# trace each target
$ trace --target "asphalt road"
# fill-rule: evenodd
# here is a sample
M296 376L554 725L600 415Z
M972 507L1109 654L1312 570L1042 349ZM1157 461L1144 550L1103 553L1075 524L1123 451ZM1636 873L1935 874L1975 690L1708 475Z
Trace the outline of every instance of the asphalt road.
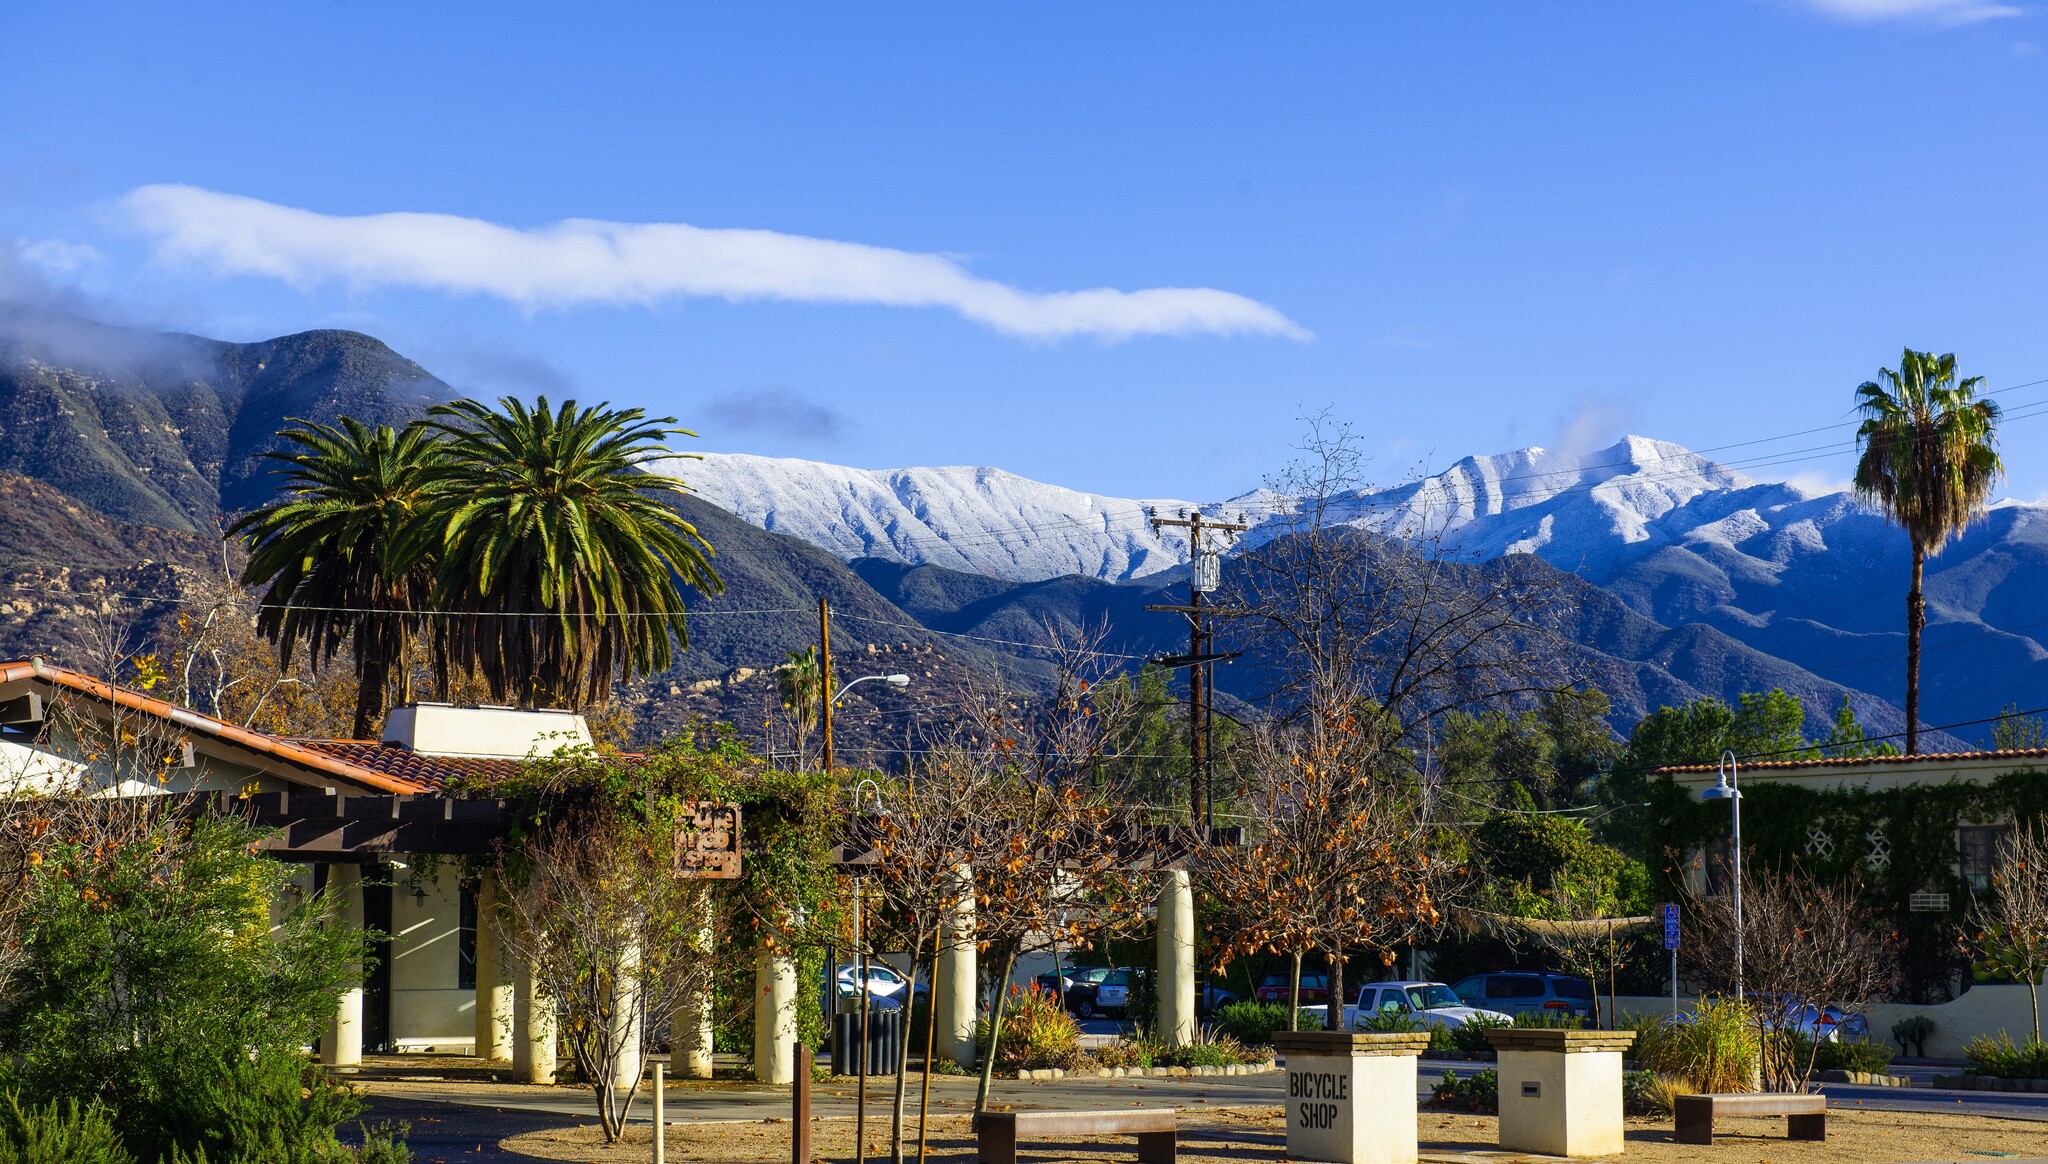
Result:
M1280 1104L1285 1083L1284 1070L1249 1076L1102 1079L1093 1077L1038 1082L998 1079L992 1083L992 1100L1015 1108L1095 1110L1153 1104L1188 1108ZM1946 1112L2048 1121L2048 1095L1881 1088L1829 1083L1820 1089L1837 1105L1872 1110ZM788 1116L788 1092L739 1084L679 1085L670 1088L665 1115L672 1122L688 1120L745 1120ZM466 1104L531 1116L591 1118L589 1093L575 1089L481 1089L455 1081L423 1095L416 1086L408 1099ZM837 1079L813 1088L814 1115L851 1118L856 1112L857 1085ZM970 1111L977 1082L968 1076L935 1076L932 1085L933 1111ZM1426 1095L1447 1070L1464 1078L1491 1064L1424 1060L1418 1066L1418 1095ZM871 1114L886 1107L893 1095L893 1077L872 1077L867 1088ZM645 1122L651 1114L644 1100L635 1106L635 1122ZM913 1078L906 1106L915 1111L920 1090Z

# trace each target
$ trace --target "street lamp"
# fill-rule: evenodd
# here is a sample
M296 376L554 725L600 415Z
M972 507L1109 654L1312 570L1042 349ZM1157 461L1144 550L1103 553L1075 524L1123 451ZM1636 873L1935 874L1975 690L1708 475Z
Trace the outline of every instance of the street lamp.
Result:
M1740 795L1738 787L1738 762L1732 750L1725 748L1720 760L1717 784L1701 791L1700 797L1704 801L1726 800L1731 804L1733 848L1734 977L1737 1002L1744 999L1742 944L1743 928L1742 895L1742 852L1740 818Z
M821 710L823 733L823 757L825 773L828 779L833 775L834 767L832 720L832 710L850 688L864 682L875 680L882 681L899 688L908 686L911 681L910 675L898 673L887 675L870 675L853 680L841 686L837 692L833 693Z

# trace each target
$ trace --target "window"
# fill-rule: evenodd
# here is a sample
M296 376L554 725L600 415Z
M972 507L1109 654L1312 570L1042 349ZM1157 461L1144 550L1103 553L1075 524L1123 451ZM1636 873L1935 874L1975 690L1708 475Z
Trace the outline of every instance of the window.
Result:
M1448 987L1438 984L1407 988L1407 996L1414 1009L1421 1010L1443 1007L1454 1007L1459 1005L1459 999Z
M1487 994L1488 999L1530 999L1542 997L1545 993L1541 979L1531 975L1497 975L1489 980Z
M1991 875L1996 863L1999 845L2006 831L2005 826L1966 826L1958 830L1962 879L1972 890L1983 891L1989 887Z
M1554 994L1560 999L1589 1000L1595 997L1593 989L1585 980L1566 977L1558 977L1550 980Z
M477 897L475 884L463 884L459 890L457 945L458 961L458 989L474 989L477 984Z

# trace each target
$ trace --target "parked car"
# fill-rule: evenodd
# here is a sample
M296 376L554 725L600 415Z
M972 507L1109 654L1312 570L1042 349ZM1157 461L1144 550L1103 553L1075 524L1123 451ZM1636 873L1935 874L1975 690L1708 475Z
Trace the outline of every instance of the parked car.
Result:
M1354 1003L1345 1006L1345 1022L1348 1027L1359 1027L1370 1014L1392 1013L1409 1015L1430 1026L1460 1027L1476 1018L1505 1022L1512 1021L1511 1016L1500 1012L1465 1005L1449 986L1441 983L1418 981L1390 981L1368 984L1361 987Z
M1208 1017L1217 1010L1238 1000L1234 993L1212 983L1199 984L1196 991L1196 1013L1198 1017Z
M1255 987L1254 996L1257 1001L1286 1004L1289 999L1292 972L1284 970L1265 975ZM1327 1004L1329 986L1327 973L1304 970L1301 975L1299 1000L1302 1006Z
M886 964L871 962L868 968L867 979L870 998L892 998L905 990L909 983L901 974ZM861 968L856 964L840 965L836 973L837 990L841 997L858 997L861 992Z
M1064 998L1064 1008L1078 1018L1092 1018L1097 1010L1096 996L1100 984L1112 971L1106 967L1067 968L1062 974L1048 973L1035 976L1032 984L1042 991Z
M1144 968L1114 968L1097 985L1091 1011L1085 1013L1077 1007L1071 1008L1078 1017L1086 1018L1098 1013L1121 1016L1127 1013L1143 996L1148 974Z
M1452 990L1467 1005L1512 1015L1535 1012L1566 1013L1583 1018L1593 1018L1597 996L1593 986L1587 979L1560 973L1536 971L1512 971L1476 975L1460 980Z
M1750 1000L1758 1006L1781 1006L1780 1026L1814 1042L1869 1041L1868 1019L1863 1014L1851 1014L1836 1006L1816 1007L1796 995L1752 994Z

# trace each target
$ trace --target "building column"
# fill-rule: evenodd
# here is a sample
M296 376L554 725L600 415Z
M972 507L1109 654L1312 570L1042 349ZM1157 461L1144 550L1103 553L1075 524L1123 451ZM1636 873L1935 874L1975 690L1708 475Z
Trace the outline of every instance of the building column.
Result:
M708 974L704 972L701 985L682 998L671 1021L671 1042L670 1071L679 1078L710 1079L714 1074L713 987ZM693 951L708 962L711 956L715 939L712 922L709 891L703 891L699 897L700 923L692 945Z
M358 1066L362 1060L364 1025L363 963L356 961L351 963L349 988L340 995L335 1018L321 1039L321 1062L332 1066ZM354 864L338 863L329 866L325 892L334 895L341 904L336 916L336 924L360 930L364 923L364 905L361 867Z
M1195 937L1193 895L1187 870L1170 870L1163 875L1156 915L1157 959L1154 977L1159 1038L1168 1049L1184 1046L1194 1041L1196 1030L1194 965L1195 959Z
M495 875L484 874L479 880L475 893L476 932L475 939L476 976L474 1014L475 1055L488 1061L500 1062L512 1059L513 995L510 970L498 928L497 896L499 889Z
M612 1020L611 1041L619 1050L612 1072L612 1085L620 1090L630 1089L639 1080L644 1069L644 1022L641 1010L640 970L642 958L640 945L634 942L621 951L620 966L612 985L611 1006Z
M529 957L522 956L514 959L512 1054L515 1078L522 1082L540 1084L553 1084L556 1067L556 1003Z
M953 879L959 893L942 926L942 941L937 953L933 991L935 1011L935 1049L963 1068L971 1070L976 1058L974 1034L977 1011L978 981L972 871L962 866Z
M785 952L764 945L757 951L754 1056L754 1069L757 1080L764 1083L785 1084L794 1081L794 1048L797 1042L797 971L794 959Z

